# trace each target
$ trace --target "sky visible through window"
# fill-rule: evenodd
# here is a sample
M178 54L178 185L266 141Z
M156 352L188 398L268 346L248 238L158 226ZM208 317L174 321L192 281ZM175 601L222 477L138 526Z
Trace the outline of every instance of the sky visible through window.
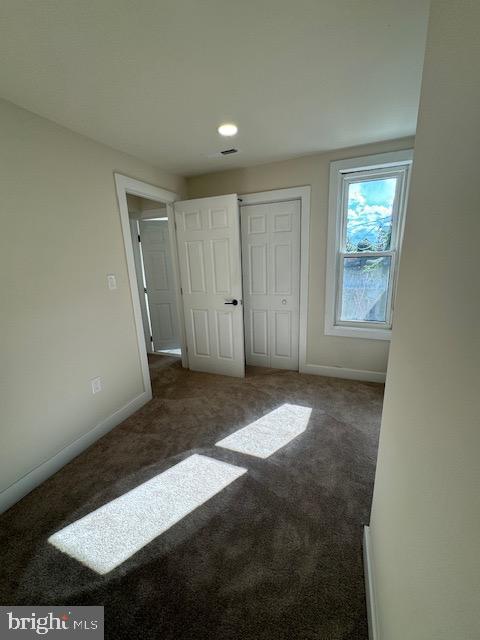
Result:
M396 188L397 178L385 178L351 183L348 189L346 246L347 252L370 251L382 251L389 250L390 246L392 222L392 210Z
M350 183L348 189L346 236L346 255L343 260L343 284L341 314L341 319L345 321L376 322L386 322L387 300L391 262L390 256L347 256L352 253L389 251L391 247L392 210L395 197L397 177L375 179Z

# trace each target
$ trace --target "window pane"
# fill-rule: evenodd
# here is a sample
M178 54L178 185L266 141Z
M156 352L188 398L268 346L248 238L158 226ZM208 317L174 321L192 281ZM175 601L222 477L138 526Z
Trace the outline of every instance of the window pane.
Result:
M390 250L392 223L392 209L395 196L397 178L386 178L350 183L348 187L346 240L346 252L375 251Z
M386 322L388 288L391 259L390 255L381 257L372 257L344 258L343 286L340 319L344 321Z

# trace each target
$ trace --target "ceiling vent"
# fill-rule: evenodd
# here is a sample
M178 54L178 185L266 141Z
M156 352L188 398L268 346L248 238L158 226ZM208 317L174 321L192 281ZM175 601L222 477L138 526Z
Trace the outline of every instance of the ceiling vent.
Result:
M231 149L227 149L220 151L216 151L212 153L206 155L207 158L214 159L220 159L218 158L233 156L233 155L241 153L241 150L236 148L229 148Z

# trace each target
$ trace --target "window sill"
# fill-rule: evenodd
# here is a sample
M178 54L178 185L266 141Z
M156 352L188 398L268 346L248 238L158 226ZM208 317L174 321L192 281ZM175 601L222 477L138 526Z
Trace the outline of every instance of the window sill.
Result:
M392 332L391 329L387 329L364 327L357 327L338 325L330 326L325 328L325 335L328 335L340 337L345 337L380 340L386 340L390 341Z

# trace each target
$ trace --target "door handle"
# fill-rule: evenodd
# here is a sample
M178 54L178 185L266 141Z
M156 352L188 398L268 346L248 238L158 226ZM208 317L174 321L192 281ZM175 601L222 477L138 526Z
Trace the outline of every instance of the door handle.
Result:
M236 299L231 300L233 301L228 302L224 302L225 305L232 305L237 306L238 304L238 300Z

